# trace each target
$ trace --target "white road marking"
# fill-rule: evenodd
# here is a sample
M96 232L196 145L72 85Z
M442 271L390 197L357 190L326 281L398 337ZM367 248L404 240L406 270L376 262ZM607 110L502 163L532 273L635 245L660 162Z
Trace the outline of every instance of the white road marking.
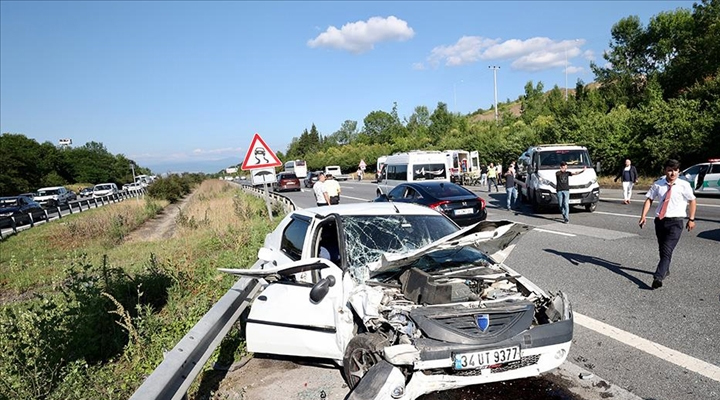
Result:
M639 215L622 214L618 213L603 212L599 211L595 211L594 213L596 214L609 215L615 216L628 217L635 218L639 220Z
M370 200L362 198L353 197L341 194L341 200L342 198L346 198L350 199L363 201L368 202L373 201L371 200Z
M649 354L691 371L695 372L718 382L720 382L720 367L714 365L651 341L576 312L574 312L574 322L579 325L604 335Z
M541 232L550 233L567 236L574 237L578 235L568 233L555 231L542 229L540 228L536 228L533 230Z

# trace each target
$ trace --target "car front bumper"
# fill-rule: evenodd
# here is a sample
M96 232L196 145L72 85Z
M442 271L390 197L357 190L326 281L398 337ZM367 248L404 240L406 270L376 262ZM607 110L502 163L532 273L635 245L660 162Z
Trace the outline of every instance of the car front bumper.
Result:
M588 192L578 192L570 191L570 197L569 201L570 205L582 205L596 203L599 201L599 188L596 188ZM557 193L544 189L537 190L537 200L540 205L558 205L559 203Z

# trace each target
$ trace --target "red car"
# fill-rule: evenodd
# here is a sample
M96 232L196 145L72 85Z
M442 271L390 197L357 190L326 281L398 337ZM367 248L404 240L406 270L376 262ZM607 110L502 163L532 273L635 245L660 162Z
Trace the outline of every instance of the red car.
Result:
M282 172L276 175L276 181L273 185L273 190L278 192L283 191L301 191L300 181L294 173Z

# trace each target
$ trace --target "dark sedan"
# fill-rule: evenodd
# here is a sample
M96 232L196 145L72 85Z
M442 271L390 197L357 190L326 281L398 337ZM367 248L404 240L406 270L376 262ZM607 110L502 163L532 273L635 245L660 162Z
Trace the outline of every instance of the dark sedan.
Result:
M277 181L272 185L275 191L301 191L300 181L294 173L282 172L276 175Z
M487 214L485 201L476 194L459 185L445 181L427 181L425 182L411 182L399 184L386 195L382 194L374 201L383 202L387 201L412 203L424 205L443 213L460 226L470 225L486 219Z
M308 173L304 180L304 186L307 188L313 187L314 183L318 181L319 174L324 172L322 171L313 171Z
M12 217L16 219L18 224L26 222L28 214L41 212L43 210L41 206L31 198L23 195L20 196L0 197L0 223L3 227L10 224L10 220L2 217Z

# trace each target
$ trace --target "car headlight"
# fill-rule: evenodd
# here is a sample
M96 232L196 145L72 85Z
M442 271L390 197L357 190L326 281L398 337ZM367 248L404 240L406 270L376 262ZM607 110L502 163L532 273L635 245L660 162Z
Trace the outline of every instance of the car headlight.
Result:
M14 214L11 212L3 212L5 213L0 213L0 217L10 217Z

